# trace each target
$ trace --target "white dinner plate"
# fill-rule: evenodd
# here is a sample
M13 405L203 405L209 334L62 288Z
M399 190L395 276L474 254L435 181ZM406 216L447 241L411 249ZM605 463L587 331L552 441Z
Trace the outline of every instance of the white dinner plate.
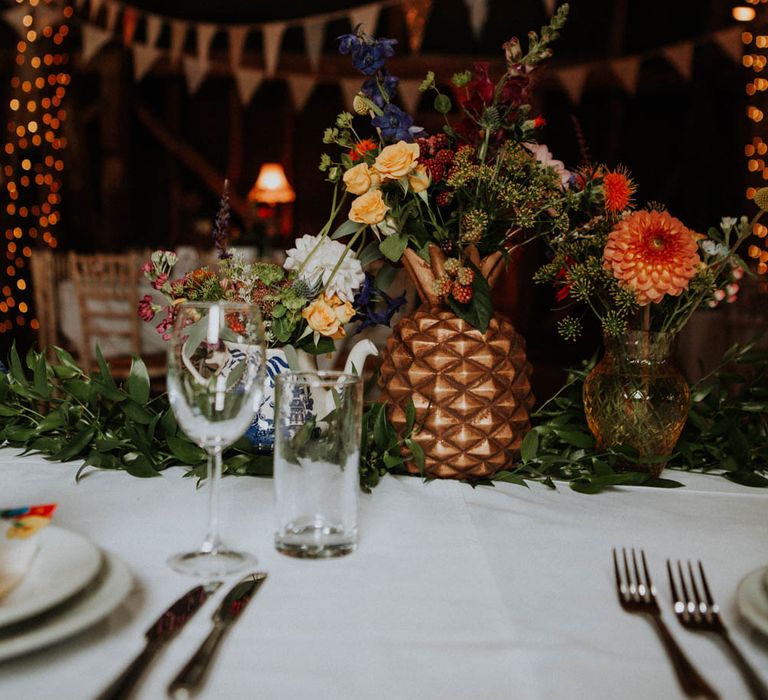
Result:
M102 565L102 554L94 544L79 534L51 525L38 534L39 548L31 567L20 583L6 596L0 600L0 628L15 623L42 612L68 599L86 587L96 576Z
M751 625L764 634L768 635L768 592L764 584L765 578L768 573L768 567L763 567L748 574L740 583L737 590L736 599L739 612Z
M81 595L69 602L30 621L19 623L13 627L0 630L0 661L48 646L71 636L102 620L118 606L128 595L132 589L133 579L129 569L120 560L105 552L103 556L103 568L97 580Z

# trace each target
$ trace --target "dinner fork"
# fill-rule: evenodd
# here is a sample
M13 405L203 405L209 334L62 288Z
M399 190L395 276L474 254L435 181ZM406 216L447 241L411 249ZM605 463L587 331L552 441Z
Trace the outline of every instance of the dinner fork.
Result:
M754 698L758 700L768 700L768 689L733 641L719 614L719 606L715 603L709 587L701 561L697 562L703 596L700 593L693 567L689 559L687 565L690 594L682 564L678 559L677 566L680 587L678 591L671 562L667 559L667 567L674 606L674 611L681 624L688 629L718 634L735 661Z
M718 695L701 676L676 642L662 619L656 596L656 589L650 576L644 551L640 550L642 565L641 572L634 549L631 550L632 566L630 570L626 549L622 548L624 578L621 572L616 550L614 547L613 556L618 598L623 609L630 613L645 613L652 620L672 663L681 687L688 697L698 697L717 700Z

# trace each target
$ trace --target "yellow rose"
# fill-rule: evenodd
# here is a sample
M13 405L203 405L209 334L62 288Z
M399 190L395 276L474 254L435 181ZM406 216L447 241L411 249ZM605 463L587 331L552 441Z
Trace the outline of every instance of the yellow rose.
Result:
M333 337L340 329L340 322L332 307L326 300L324 296L320 296L310 303L311 304L302 311L302 316L306 319L308 324L311 329L325 336L329 336Z
M346 171L343 176L343 180L346 187L349 192L356 195L360 195L368 191L373 185L368 165L365 163L361 163Z
M398 143L385 147L376 158L373 167L381 176L384 179L398 179L406 175L416 166L419 156L419 146L415 143L407 143L404 141L399 141Z
M359 196L352 202L349 214L349 219L355 222L372 225L381 222L384 218L389 208L384 201L380 190L376 189Z
M417 194L427 189L431 183L431 177L425 166L423 164L419 164L416 168L409 173L408 178L409 185L412 191Z
M349 322L355 314L356 312L353 306L348 300L343 302L341 300L335 293L329 301L333 308L335 313L341 324L345 324Z

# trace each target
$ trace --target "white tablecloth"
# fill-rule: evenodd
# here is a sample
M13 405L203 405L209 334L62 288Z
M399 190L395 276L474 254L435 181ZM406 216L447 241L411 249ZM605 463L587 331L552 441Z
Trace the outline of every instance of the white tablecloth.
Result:
M534 484L530 489L509 485L476 488L445 480L426 484L415 478L385 478L372 495L361 495L360 550L344 559L312 562L285 558L272 549L272 480L226 478L222 488L223 532L229 543L256 553L270 577L224 642L202 698L328 699L407 698L430 699L680 698L673 672L648 620L622 612L616 600L610 554L612 546L645 547L659 589L665 616L676 638L725 698L748 697L739 675L713 639L684 631L672 616L664 571L665 558L701 558L737 643L764 675L768 675L768 645L738 620L734 596L739 579L768 560L768 494L706 476L673 474L690 486L678 490L620 489L595 496L578 495L562 485L556 492ZM179 469L169 470L162 479L140 480L121 473L97 472L75 485L76 464L52 463L0 449L0 506L59 501L55 523L84 534L125 561L136 576L136 591L107 621L55 647L0 665L0 696L81 700L97 693L140 648L145 627L192 583L165 566L167 555L199 544L206 498ZM163 698L165 686L205 634L214 603L210 602L156 662L137 696L146 699Z

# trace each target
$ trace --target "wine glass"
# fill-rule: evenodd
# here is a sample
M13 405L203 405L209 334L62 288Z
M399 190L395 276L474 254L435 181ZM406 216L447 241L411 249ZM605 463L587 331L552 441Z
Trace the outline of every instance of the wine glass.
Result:
M252 555L231 550L221 542L218 531L218 493L221 474L223 449L243 435L251 423L262 398L264 387L266 353L263 327L258 307L245 303L218 301L214 302L185 302L178 307L168 349L167 387L170 405L180 426L190 439L207 452L208 525L205 539L199 550L178 554L169 559L170 566L180 572L204 577L223 576L241 571L256 562Z

